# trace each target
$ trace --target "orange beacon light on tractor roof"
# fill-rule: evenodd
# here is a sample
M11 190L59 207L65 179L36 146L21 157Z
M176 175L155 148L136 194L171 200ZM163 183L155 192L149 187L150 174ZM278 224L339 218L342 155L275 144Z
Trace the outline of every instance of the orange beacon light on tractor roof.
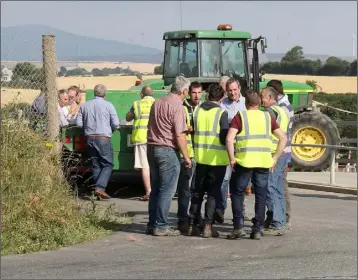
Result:
M220 24L219 26L218 24L217 30L232 30L232 25L230 24Z

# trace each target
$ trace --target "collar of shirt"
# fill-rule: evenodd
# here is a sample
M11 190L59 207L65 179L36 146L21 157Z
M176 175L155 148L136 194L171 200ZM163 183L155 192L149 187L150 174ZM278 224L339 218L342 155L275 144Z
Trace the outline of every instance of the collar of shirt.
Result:
M95 99L100 100L104 100L104 98L103 97L95 96Z
M283 95L282 97L278 99L278 102L282 102L289 101L288 98L288 96L287 95Z
M169 93L168 96L168 97L173 98L177 100L181 103L183 102L179 97L177 94L173 93Z
M143 97L143 99L154 99L154 97L152 96L147 96Z

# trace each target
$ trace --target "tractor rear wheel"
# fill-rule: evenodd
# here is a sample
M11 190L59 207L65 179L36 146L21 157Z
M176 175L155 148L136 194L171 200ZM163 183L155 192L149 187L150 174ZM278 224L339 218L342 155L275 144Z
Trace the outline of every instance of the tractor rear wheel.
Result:
M329 117L318 111L302 112L295 115L292 130L292 144L309 144L332 145L338 145L340 140L339 132L336 125ZM295 171L314 171L319 172L324 170L330 166L331 158L331 149L320 147L306 147L292 146L292 163Z

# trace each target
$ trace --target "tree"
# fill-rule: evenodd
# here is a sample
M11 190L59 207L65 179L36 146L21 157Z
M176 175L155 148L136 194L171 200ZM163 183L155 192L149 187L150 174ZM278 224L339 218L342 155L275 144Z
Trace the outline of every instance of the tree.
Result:
M285 54L285 55L281 60L282 64L284 62L292 62L302 60L304 59L303 49L302 47L297 45L298 46L295 46Z
M355 60L350 64L349 68L348 73L349 76L357 76L357 60Z
M17 63L13 71L14 78L20 77L25 79L35 73L36 73L37 69L35 65L28 62L19 62L21 63Z
M155 75L159 75L163 74L164 63L162 62L160 66L156 66L154 69L154 73Z
M63 66L60 67L60 72L57 74L60 76L65 76L67 72L67 69Z
M350 67L349 62L333 56L330 56L326 61L324 65L319 69L318 74L318 75L327 76L343 76L348 74L349 68Z

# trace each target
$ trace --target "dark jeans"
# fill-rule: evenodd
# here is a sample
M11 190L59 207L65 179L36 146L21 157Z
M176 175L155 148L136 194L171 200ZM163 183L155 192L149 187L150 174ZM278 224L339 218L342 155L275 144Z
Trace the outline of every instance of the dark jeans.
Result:
M168 221L169 209L177 187L180 170L179 154L175 149L164 146L147 145L147 153L150 170L150 174L151 190L148 208L149 216L148 228L154 229L152 228L164 229L168 228Z
M245 196L245 191L250 180L250 178L255 190L255 216L252 220L253 224L252 228L252 232L256 233L261 231L265 217L265 208L268 184L269 169L265 168L246 168L238 164L237 164L235 168L235 172L232 173L230 184L231 199L234 225L234 229L242 229L244 225L243 205Z
M207 192L207 199L205 207L205 224L214 224L214 213L215 215L217 201L221 199L221 187L225 174L226 170L226 166L212 166L200 164L197 164L196 168L195 183L194 189L192 194L190 210L189 209L190 224L197 223L199 218L201 214L201 206L205 192Z
M195 180L195 175L196 163L194 158L191 159L192 163L192 168L186 168L184 159L180 159L181 168L177 187L178 197L178 212L177 210L178 223L184 223L188 222L189 217L188 215L188 211L191 194Z
M113 166L113 150L111 140L111 138L93 137L87 137L88 152L90 157L92 161L93 175L93 180L96 187L104 190L107 186L109 180L112 174Z

